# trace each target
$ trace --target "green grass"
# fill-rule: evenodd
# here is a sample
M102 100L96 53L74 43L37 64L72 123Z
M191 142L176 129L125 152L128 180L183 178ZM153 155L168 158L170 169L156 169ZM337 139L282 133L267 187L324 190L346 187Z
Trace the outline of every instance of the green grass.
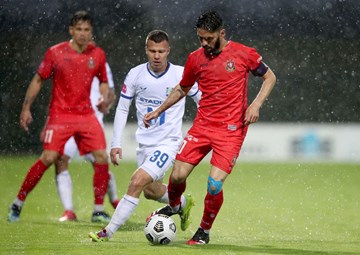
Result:
M225 201L212 229L210 243L205 246L190 247L184 244L193 234L199 223L202 213L209 165L205 163L196 168L187 183L187 191L193 194L197 202L192 212L193 223L187 231L178 230L176 241L167 246L153 246L148 243L143 234L144 219L153 210L161 206L155 202L145 200L142 196L140 204L131 218L113 237L108 243L92 243L87 236L88 232L100 230L102 226L90 222L93 205L92 180L92 169L88 163L71 162L70 168L74 186L74 202L79 221L75 223L61 223L57 221L63 211L54 183L54 169L50 168L34 191L29 195L22 212L20 222L11 224L6 221L7 209L13 200L30 165L34 162L34 158L22 158L0 157L0 254L150 254L163 255L188 254L192 255L205 254L257 254L317 254L321 255L346 254L360 254L360 166L348 164L270 164L239 163L226 182L224 187ZM135 163L123 163L118 167L110 167L116 176L120 197L125 191L130 177L135 167ZM113 210L106 199L106 210L112 214ZM179 226L179 217L173 217L175 221Z

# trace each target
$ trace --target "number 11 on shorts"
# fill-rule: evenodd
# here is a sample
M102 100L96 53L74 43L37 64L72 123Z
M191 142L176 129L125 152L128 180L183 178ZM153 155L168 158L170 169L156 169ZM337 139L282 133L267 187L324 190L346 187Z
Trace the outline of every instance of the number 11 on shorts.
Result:
M51 142L53 135L53 131L51 128L50 130L46 130L45 132L44 143L51 143Z

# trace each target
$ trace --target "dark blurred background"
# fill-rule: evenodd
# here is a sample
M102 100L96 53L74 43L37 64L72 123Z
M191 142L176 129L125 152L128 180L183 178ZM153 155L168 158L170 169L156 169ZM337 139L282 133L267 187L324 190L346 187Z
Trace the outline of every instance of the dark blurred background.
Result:
M276 74L278 79L277 84L267 103L263 106L260 117L262 122L321 123L360 123L360 84L359 80L360 34L360 0L309 0L299 1L277 0L266 1L246 0L211 1L193 0L155 0L125 1L100 0L96 1L44 0L2 0L0 4L0 96L0 154L32 153L41 151L39 133L44 123L51 90L51 81L47 82L32 107L34 121L28 135L19 128L19 116L24 96L29 83L42 59L47 48L62 41L69 40L68 27L71 16L76 10L88 10L93 17L96 41L106 52L114 77L118 96L127 71L134 66L147 61L144 49L144 41L148 32L154 29L162 29L167 31L171 38L171 50L170 61L176 64L184 65L188 53L199 47L194 26L198 15L204 10L215 9L224 17L227 33L227 38L256 48ZM249 85L249 101L254 98L261 85L261 79L251 77ZM191 121L196 110L191 107L186 112L185 120ZM104 119L112 123L115 109ZM130 121L135 121L135 112L131 111Z

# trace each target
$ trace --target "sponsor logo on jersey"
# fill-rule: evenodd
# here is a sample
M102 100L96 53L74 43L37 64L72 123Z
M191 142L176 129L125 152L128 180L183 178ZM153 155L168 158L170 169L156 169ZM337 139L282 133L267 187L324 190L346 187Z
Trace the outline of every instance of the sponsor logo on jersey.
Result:
M162 101L160 100L153 99L149 99L141 97L139 97L139 100L142 102L149 104L157 105L161 105L162 103Z
M229 72L232 72L236 69L234 61L231 59L230 58L227 62L225 69Z
M208 66L208 63L202 63L204 64L200 64L200 68L204 68Z
M93 58L91 57L90 57L88 65L89 68L92 69L95 67L95 63Z

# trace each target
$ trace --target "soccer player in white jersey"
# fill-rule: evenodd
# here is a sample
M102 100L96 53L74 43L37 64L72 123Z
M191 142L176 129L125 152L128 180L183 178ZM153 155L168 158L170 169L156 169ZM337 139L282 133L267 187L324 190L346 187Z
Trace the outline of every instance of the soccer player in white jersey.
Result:
M117 157L122 158L122 146L121 139L127 120L130 105L134 98L137 111L138 128L136 132L136 139L139 145L137 151L137 161L138 167L133 174L126 193L120 201L108 225L102 230L98 232L90 232L89 236L96 242L107 241L127 220L138 206L140 194L144 191L145 198L155 200L166 204L168 200L167 186L161 182L167 170L172 166L183 137L181 128L185 107L185 97L180 103L169 109L156 119L150 128L145 128L142 120L145 114L154 110L165 100L173 88L173 84L177 84L181 80L183 68L168 62L168 56L170 52L169 39L166 32L159 30L154 30L149 33L146 39L146 52L149 62L137 66L131 69L126 78L123 86L116 112L114 123L113 137L111 147L110 157L113 164L118 166ZM181 197L181 230L188 228L190 209L195 204L191 195ZM198 102L201 94L195 84L188 95Z
M77 154L78 150L77 146L73 137L71 137L66 143L64 149L64 154L60 159L55 162L56 182L58 193L65 211L59 221L73 221L77 220L76 214L74 212L72 200L72 181L68 169L68 165L72 158ZM99 80L95 77L93 80L91 87L90 99L97 118L103 127L103 120L104 114L108 113L115 100L114 83L112 73L109 65L106 62L106 71L108 79L109 89L109 104L107 108L103 109L98 109L97 105L101 99L101 96L99 88ZM109 171L110 177L107 194L108 192L109 199L113 207L115 208L119 202L115 178L113 173ZM109 216L99 212L95 209L91 220L95 222L109 223L110 218ZM87 154L83 157L92 163L94 162L94 158L91 154Z

